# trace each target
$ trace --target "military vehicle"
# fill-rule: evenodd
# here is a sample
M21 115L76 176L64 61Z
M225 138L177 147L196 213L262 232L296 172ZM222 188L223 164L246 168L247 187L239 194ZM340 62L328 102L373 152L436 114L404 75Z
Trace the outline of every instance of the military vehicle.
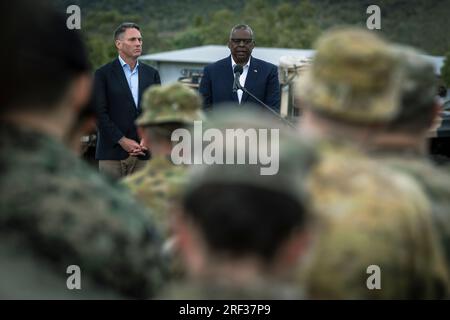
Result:
M183 69L181 72L182 76L177 81L187 86L196 90L198 90L202 76L202 70Z
M280 112L281 116L285 118L292 123L297 123L298 118L301 116L301 109L295 101L295 81L300 78L312 61L312 59L308 57L282 56L279 61L279 78L281 93L281 101Z

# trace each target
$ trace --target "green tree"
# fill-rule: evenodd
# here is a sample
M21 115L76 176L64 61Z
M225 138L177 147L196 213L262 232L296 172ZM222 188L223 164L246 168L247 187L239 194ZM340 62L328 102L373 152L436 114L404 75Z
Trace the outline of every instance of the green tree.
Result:
M223 45L227 43L229 36L229 31L233 26L239 22L239 18L231 11L227 9L223 9L218 11L213 14L209 22L204 24L204 26L199 30L202 32L204 39L203 44L216 44Z
M88 36L86 41L89 59L94 69L96 69L102 65L112 60L117 54L115 47L111 45L111 41L107 41L101 36L93 34Z
M90 61L94 69L112 60L117 54L117 52L114 44L113 33L119 24L125 21L132 21L139 22L139 17L135 15L123 15L114 9L110 11L91 11L88 13L83 21L83 29Z
M449 50L446 55L445 58L444 63L440 71L442 80L443 80L447 87L450 87L450 50Z
M120 14L117 10L101 11L93 10L88 13L83 21L83 28L90 60L93 67L96 68L114 59L117 55L117 51L114 44L113 32L122 23L128 21L137 23L140 27L143 38L143 52L154 52L171 49L173 47L170 41L158 29L156 21L145 22L144 16L135 14Z
M204 37L202 32L200 28L194 28L192 29L188 29L187 31L177 34L173 40L173 45L177 48L187 48L192 47L199 46L203 45L204 41Z
M239 23L245 23L250 25L254 29L257 46L297 48L310 48L313 42L320 33L320 29L316 21L316 12L313 6L309 0L303 0L295 2L282 2L266 0L252 0L247 2L243 10L238 15L227 9L220 10L202 19L196 18L191 27L177 35L173 41L174 46L177 48L210 44L214 44L223 45L227 43L229 35L228 32L233 26Z
M81 5L82 13L82 30L89 29L87 37L97 34L106 40L110 41L112 31L118 23L125 21L135 21L143 27L150 26L154 32L148 40L144 39L144 50L157 51L199 44L225 44L229 30L235 23L248 23L255 29L258 46L307 48L316 37L318 32L339 25L356 25L364 27L368 16L366 10L369 4L375 3L381 7L381 34L393 41L417 47L430 54L445 55L448 43L445 38L450 32L450 7L447 0L386 0L370 1L342 0L338 1L328 0L225 0L71 0L52 0L64 13L67 6L71 4ZM146 30L144 37L150 36Z

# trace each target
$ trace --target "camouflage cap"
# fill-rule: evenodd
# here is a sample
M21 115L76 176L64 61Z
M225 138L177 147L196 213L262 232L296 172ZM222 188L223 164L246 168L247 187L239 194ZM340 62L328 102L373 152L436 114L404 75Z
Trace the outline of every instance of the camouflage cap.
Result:
M419 51L413 48L405 46L396 45L392 47L394 54L398 55L403 80L400 87L401 101L399 111L397 118L404 119L408 119L417 116L422 117L430 112L433 108L434 102L436 98L436 91L437 81L433 64L426 59Z
M153 86L146 90L143 95L142 104L143 112L141 116L136 120L136 124L141 126L150 125L154 125L173 122L190 123L204 118L201 108L201 98L197 92L181 84L177 83L175 84L159 86Z
M297 97L313 110L346 121L360 123L368 123L385 122L394 117L398 110L400 77L398 70L398 58L393 53L389 44L374 33L367 30L352 28L340 28L325 33L316 44L316 54L311 67L297 83L296 93Z
M191 172L187 191L193 190L205 184L236 184L253 186L284 193L305 201L303 197L303 179L317 159L315 149L301 140L296 132L282 122L257 109L251 111L247 105L245 109L228 106L220 111L212 111L208 116L208 122L204 126L204 132L209 129L213 129L217 132L221 132L224 138L221 145L223 153L222 164L206 164L193 166ZM262 164L261 154L269 155L278 165L277 173L264 175L260 169L270 167L269 160ZM245 163L236 164L238 151L245 154ZM228 148L232 149L234 162L228 165ZM253 135L252 139L257 139L257 143L249 138ZM256 159L251 164L251 158Z

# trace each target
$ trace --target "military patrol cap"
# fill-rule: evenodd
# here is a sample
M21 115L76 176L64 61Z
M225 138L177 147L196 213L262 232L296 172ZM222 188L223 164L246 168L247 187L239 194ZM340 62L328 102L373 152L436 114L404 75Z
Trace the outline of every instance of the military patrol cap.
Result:
M257 109L251 110L249 105L244 111L241 106L233 108L230 104L218 111L212 111L208 116L208 122L203 124L204 130L213 129L220 131L225 139L223 146L223 164L205 164L192 166L189 182L187 186L187 193L205 184L247 185L283 193L302 200L306 203L306 197L304 198L304 178L317 159L315 149L300 139L295 131L278 120ZM243 136L250 136L252 132L256 132L257 142L247 139L241 145L236 138L233 142L234 164L226 164L227 154L230 150L225 146L231 142L227 133L230 129L239 132L240 142L244 141ZM274 164L261 164L259 153L270 155L273 162L278 161L278 171L273 174L262 174L261 168L267 168ZM245 153L245 164L236 164L237 152ZM249 160L252 155L257 157L256 164L251 164ZM263 137L267 131L267 139Z
M153 86L147 89L144 93L142 102L143 114L137 119L136 124L141 126L152 125L175 122L187 123L191 123L197 120L201 120L204 118L201 109L201 98L197 92L176 82L175 84L159 86Z
M416 116L423 116L430 113L432 109L435 100L437 81L434 70L433 64L423 57L419 51L413 48L405 46L395 45L393 47L394 53L398 55L400 62L399 64L402 72L402 78L404 79L401 83L401 102L398 117L404 119Z
M398 111L400 78L398 64L398 58L393 53L389 44L374 33L366 30L346 27L333 30L324 34L316 43L316 53L311 67L306 71L305 76L298 79L296 91L297 97L313 110L340 120L364 124L369 123L385 123L394 117Z

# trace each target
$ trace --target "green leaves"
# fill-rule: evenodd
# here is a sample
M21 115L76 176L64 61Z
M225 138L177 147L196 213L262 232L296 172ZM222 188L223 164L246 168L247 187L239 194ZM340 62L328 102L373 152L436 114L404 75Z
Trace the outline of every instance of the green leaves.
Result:
M193 25L185 31L177 35L175 42L175 46L186 44L204 45L209 44L214 44L223 45L228 42L229 32L234 25L240 23L245 23L250 25L254 31L257 46L296 48L310 48L313 42L320 32L320 30L315 18L315 10L309 0L291 2L260 0L252 0L247 2L243 10L232 11L228 9L224 9L211 13L204 18L200 17L195 18Z
M367 17L366 10L371 1L343 0L339 1L325 0L252 0L247 1L235 0L98 0L94 1L84 0L55 0L64 11L67 4L74 2L80 5L82 12L81 26L86 38L93 66L97 67L111 60L116 54L113 39L113 31L121 22L130 21L138 23L142 29L144 45L144 54L211 44L226 45L230 30L234 24L243 23L249 24L254 29L257 47L312 48L312 44L322 31L335 26L344 24L365 27ZM446 37L450 32L450 24L448 20L450 8L444 0L381 0L377 2L381 9L381 34L393 41L417 47L432 55L443 55L449 47Z
M447 87L450 87L450 49L445 56L444 64L441 69L441 77Z

